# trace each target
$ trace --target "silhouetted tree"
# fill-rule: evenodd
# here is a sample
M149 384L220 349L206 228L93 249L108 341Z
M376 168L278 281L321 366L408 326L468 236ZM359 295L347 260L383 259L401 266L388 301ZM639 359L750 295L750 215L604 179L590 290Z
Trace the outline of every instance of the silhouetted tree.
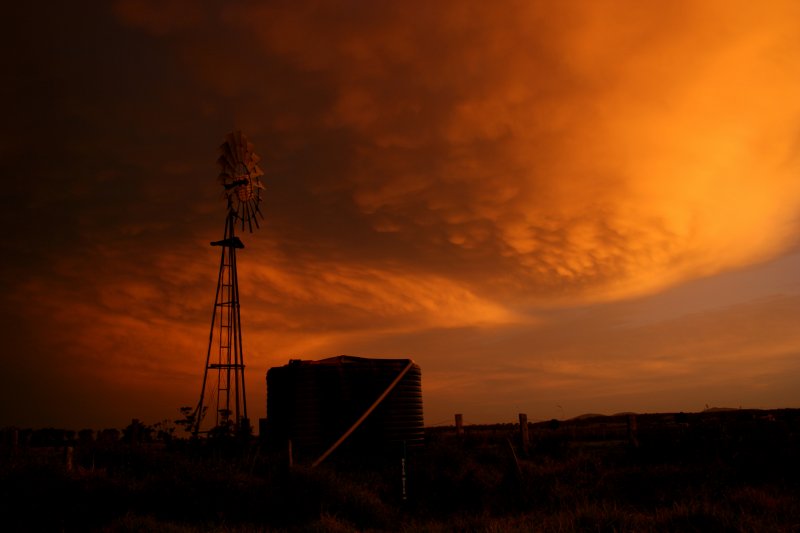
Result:
M167 443L172 442L176 428L175 423L170 420L166 419L153 425L153 428L156 432L156 438L160 441Z
M214 439L230 439L234 434L235 429L233 423L230 417L232 413L230 409L219 409L220 418L220 423L211 429L208 434L209 438Z
M114 428L109 428L101 430L98 434L97 439L98 443L111 444L116 443L120 437L120 433L118 429Z
M65 429L47 428L42 428L44 429L34 430L32 435L31 444L34 446L63 446L67 440L67 433Z
M78 441L82 444L88 444L94 442L94 430L86 428L88 429L83 429L78 432Z
M237 437L240 439L245 441L250 439L253 434L253 427L250 423L249 419L244 418L240 420L240 423L237 429Z
M182 418L175 420L174 423L178 426L183 428L185 432L192 432L196 422L196 412L194 408L189 406L185 406L178 408ZM200 418L202 420L208 408L204 406L201 413Z
M130 444L136 444L144 442L150 442L152 439L153 428L145 425L139 419L132 419L131 423L127 427L123 429L123 441Z

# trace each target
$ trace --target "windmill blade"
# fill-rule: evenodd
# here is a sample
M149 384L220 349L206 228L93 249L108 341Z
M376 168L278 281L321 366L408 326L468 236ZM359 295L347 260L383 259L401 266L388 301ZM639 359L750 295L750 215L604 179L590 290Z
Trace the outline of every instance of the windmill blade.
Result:
M247 151L247 140L244 136L241 131L237 131L235 137L235 141L234 145L239 156L240 156L240 160L243 159Z
M228 140L220 146L220 151L224 159L229 162L235 162L236 158L235 145L232 140Z
M241 132L240 131L236 131L234 132L228 133L225 138L226 139L226 143L232 146L236 144L236 133L241 134Z
M235 162L232 158L232 154L227 150L222 152L217 161L217 163L221 169L225 170L226 169L231 169L235 168Z
M264 175L264 173L261 168L257 165L253 165L252 167L248 167L250 174L251 178L252 178L256 179Z

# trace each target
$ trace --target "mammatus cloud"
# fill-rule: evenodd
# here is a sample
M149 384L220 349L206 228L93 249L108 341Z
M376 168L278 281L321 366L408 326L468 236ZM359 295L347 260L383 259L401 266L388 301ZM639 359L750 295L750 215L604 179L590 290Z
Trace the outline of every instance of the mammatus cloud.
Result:
M798 81L792 2L757 9L749 5L672 3L644 8L635 3L534 5L526 2L505 5L455 2L422 7L400 3L369 7L317 1L297 5L168 3L128 0L114 4L121 20L154 33L194 70L197 78L222 93L246 93L249 120L297 139L305 135L346 137L347 169L328 174L325 153L316 169L298 177L315 193L333 188L352 201L368 226L403 248L405 261L436 276L447 277L489 297L543 299L584 297L592 299L635 294L767 257L783 248L794 230L797 108L792 97ZM302 94L310 84L318 85L316 105L291 106L280 114L266 102L282 84ZM340 234L336 244L345 249L355 246ZM274 79L258 77L262 70L285 75ZM220 49L209 57L207 41Z
M271 83L317 83L326 103L310 110L294 109L295 117L262 116L299 136L312 132L347 137L347 171L334 176L303 176L312 192L348 196L368 227L412 251L407 261L462 284L469 290L506 301L603 300L648 293L682 281L764 260L779 253L796 240L800 194L798 142L800 71L800 41L793 22L800 13L792 1L756 7L750 4L674 2L644 6L636 2L583 3L477 2L351 4L306 1L303 5L246 3L226 6L207 16L255 47L252 65L227 66L226 83L248 84L247 69L279 60L290 76ZM131 1L118 3L122 19L158 34L170 33L167 12L147 16L154 3ZM211 65L194 64L200 78L212 79ZM357 246L340 235L342 248Z

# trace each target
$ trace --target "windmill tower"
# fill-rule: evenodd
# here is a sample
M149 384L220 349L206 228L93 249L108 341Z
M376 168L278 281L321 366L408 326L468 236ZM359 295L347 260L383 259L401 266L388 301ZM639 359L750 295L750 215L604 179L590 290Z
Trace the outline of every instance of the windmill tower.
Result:
M236 254L236 250L244 248L242 241L235 234L236 226L253 232L253 226L259 228L258 217L263 218L259 205L263 188L259 178L264 174L258 164L261 158L253 152L253 146L241 132L237 131L227 135L224 143L220 146L221 155L218 160L221 172L218 178L224 189L224 195L227 201L227 212L223 239L210 244L221 248L221 258L207 354L200 397L192 419L192 433L208 432L212 428L238 431L249 426L246 401L244 373L245 367L243 353Z

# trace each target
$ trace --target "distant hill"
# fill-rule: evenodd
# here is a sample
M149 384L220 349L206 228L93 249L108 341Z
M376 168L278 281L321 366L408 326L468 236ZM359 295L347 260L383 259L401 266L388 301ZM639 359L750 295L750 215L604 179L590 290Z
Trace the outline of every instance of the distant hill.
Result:
M572 418L571 420L583 420L595 418L606 418L608 415L593 413L586 413L588 414L583 414Z

